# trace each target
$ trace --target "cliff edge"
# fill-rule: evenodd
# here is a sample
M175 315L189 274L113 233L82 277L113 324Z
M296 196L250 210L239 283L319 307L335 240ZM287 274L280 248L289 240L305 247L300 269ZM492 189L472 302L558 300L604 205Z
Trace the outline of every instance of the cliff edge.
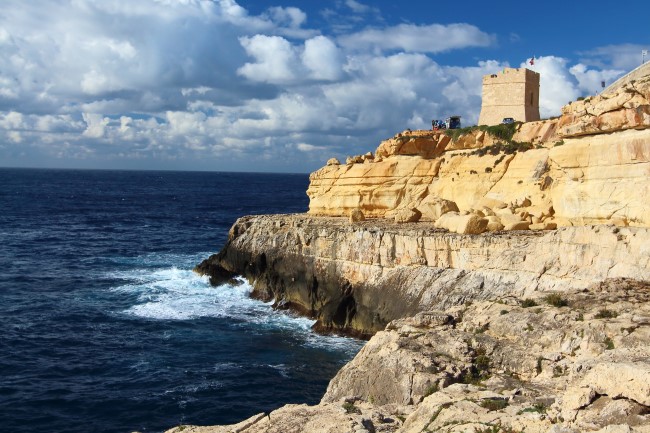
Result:
M241 217L232 227L225 247L195 268L218 285L238 274L251 281L254 297L273 301L276 308L291 308L316 319L317 331L344 333L370 339L357 356L337 373L319 405L289 405L231 426L179 426L169 432L221 433L232 432L375 432L574 433L588 431L604 433L650 432L650 173L650 77L644 77L604 94L566 105L559 118L521 124L470 128L459 131L405 131L381 143L374 154L351 157L343 164L334 159L311 175L309 214Z

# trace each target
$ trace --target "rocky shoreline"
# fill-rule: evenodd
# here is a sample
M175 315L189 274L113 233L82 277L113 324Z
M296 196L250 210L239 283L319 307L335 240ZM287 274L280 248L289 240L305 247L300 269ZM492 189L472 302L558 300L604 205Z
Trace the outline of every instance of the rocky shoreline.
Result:
M382 142L374 153L349 157L344 165L334 158L310 176L308 214L241 217L231 228L226 246L195 268L217 285L241 274L253 285L253 296L316 319L315 330L370 338L358 355L338 372L319 405L287 405L269 414L259 414L234 426L180 426L169 431L204 433L438 432L499 433L575 433L589 431L604 433L650 432L650 201L650 77L644 77L604 94L567 104L559 118L519 124L474 127L448 132L406 130Z
M384 329L389 322L431 310L443 310L470 302L512 297L521 298L540 292L576 290L613 278L632 278L650 281L650 253L644 241L650 238L650 228L599 226L567 227L551 231L512 231L478 235L461 235L423 224L398 224L384 220L370 220L351 224L347 219L296 214L241 217L232 227L226 247L196 267L197 273L209 275L213 284L217 285L238 274L248 279L254 289L252 296L267 301L275 300L275 308L288 308L317 320L316 331L333 332L367 338Z

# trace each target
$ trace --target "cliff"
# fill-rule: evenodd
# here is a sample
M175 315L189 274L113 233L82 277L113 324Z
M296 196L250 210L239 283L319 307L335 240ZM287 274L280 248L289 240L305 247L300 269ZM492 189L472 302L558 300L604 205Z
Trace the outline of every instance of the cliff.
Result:
M650 203L645 199L650 190L650 76L641 80L629 83L614 94L593 97L567 105L558 119L519 125L511 137L494 135L504 131L494 128L476 128L454 137L438 131L405 131L381 143L372 158L350 158L346 165L329 165L313 173L308 191L310 202L309 213L315 215L346 216L355 208L370 218L394 218L401 210L416 210L426 220L440 217L428 211L428 204L437 200L454 201L461 212L481 211L487 202L500 202L514 210L527 199L534 207L552 208L554 212L547 222L561 226L611 223L646 227L650 226Z
M318 406L287 405L267 415L259 414L234 426L180 426L169 432L377 432L574 433L586 431L605 433L650 432L650 202L650 77L622 84L615 92L568 104L559 118L510 126L478 127L452 132L407 130L381 143L374 153L349 158L344 165L333 159L311 176L309 214L242 217L232 226L226 246L195 268L217 285L239 273L252 282L254 297L273 301L276 308L291 308L316 319L317 331L346 333L370 339L358 355L337 374Z
M524 231L502 232L491 235L460 235L419 223L397 225L386 221L367 221L351 224L344 218L312 217L304 215L243 216L233 225L225 248L196 267L198 272L211 275L215 285L234 274L242 274L254 287L253 296L267 301L274 300L277 307L292 308L317 319L316 329L368 337L385 327L390 321L433 309L441 310L472 301L494 299L507 296L521 297L540 292L580 289L610 278L650 279L650 250L647 246L650 229L631 227L599 226L568 227L551 231Z

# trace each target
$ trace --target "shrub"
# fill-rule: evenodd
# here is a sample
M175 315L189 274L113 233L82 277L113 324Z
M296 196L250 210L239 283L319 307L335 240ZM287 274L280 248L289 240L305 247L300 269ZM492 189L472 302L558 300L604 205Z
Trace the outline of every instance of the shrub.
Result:
M546 405L542 403L537 403L532 406L524 409L518 412L520 413L517 414L528 413L538 413L542 414L546 413L547 409Z
M601 309L594 317L597 319L616 318L619 314L614 311L613 311L606 309Z
M533 299L527 298L521 301L521 305L523 308L527 308L534 307L538 305Z
M359 409L357 408L353 402L347 401L345 402L344 402L342 406L346 411L346 413L350 414L351 413L361 413Z
M485 399L481 401L480 406L490 411L502 410L508 406L508 404L507 400L503 399Z
M613 340L609 337L606 337L604 341L605 346L605 350L612 350L615 348Z
M474 433L523 433L523 431L519 432L520 431L515 430L511 427L505 426L500 425L502 424L496 424L494 425L490 425L484 428L476 429L475 428Z
M556 294L549 294L551 295L547 295L544 299L548 304L559 308L560 307L568 306L568 301L565 299L560 296L562 295Z

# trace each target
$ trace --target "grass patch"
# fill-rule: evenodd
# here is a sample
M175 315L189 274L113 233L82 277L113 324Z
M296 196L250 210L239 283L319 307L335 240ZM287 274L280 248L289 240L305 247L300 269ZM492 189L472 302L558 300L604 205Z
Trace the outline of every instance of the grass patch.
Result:
M616 318L619 314L614 311L606 309L602 309L598 311L598 312L594 317L594 318L599 319Z
M520 302L521 307L526 308L534 307L538 305L535 300L528 298L526 298Z
M605 346L605 350L612 350L615 348L613 340L609 337L606 337L604 341Z
M544 299L546 303L555 307L563 307L568 306L568 301L560 295L558 294L548 294Z
M445 128L444 133L448 136L454 141L455 141L462 135L464 135L474 131L475 130L479 128L478 126L469 126L469 127L454 129L446 129Z
M529 413L536 413L545 414L547 410L547 406L545 404L541 403L537 403L532 406L519 411L518 414Z
M501 410L505 408L509 405L506 399L485 399L480 401L480 406L488 410L489 411L494 411Z
M484 428L479 428L474 430L474 433L523 433L523 431L514 430L512 427L504 426L500 424L493 424L495 425L490 425Z
M517 129L522 122L515 122L508 124L501 124L489 126L481 125L479 129L488 133L494 137L503 140L507 142L511 142L514 135Z
M352 402L347 401L343 403L342 407L345 409L346 413L350 414L353 413L359 414L362 412L355 406L356 405Z

